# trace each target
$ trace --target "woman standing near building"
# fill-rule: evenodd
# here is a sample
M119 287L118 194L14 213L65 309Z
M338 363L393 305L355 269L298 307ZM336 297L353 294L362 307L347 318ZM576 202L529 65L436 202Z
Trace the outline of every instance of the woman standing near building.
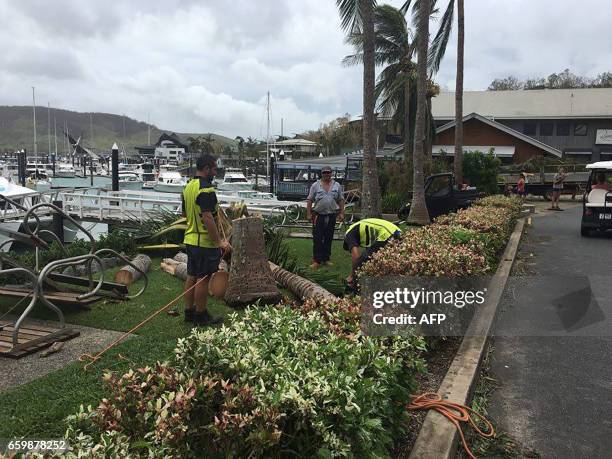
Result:
M309 194L307 198L307 218L313 222L313 260L310 268L316 269L322 264L330 265L331 249L336 221L343 221L344 217L344 203L342 186L332 178L332 171L330 166L324 166L321 171L321 179L317 181L311 186Z

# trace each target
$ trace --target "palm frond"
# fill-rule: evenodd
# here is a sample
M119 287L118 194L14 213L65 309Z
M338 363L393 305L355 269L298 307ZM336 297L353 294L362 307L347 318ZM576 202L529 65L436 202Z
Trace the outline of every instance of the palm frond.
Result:
M433 41L428 54L428 66L431 73L436 73L439 69L442 60L445 54L447 46L452 29L454 14L455 0L449 0L447 8L442 18L436 35Z

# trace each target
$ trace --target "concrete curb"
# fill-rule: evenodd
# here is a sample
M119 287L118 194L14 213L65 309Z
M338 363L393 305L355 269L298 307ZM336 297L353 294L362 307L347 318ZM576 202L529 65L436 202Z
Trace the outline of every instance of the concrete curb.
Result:
M438 392L443 398L461 404L467 404L471 398L475 383L479 373L480 365L489 341L489 333L494 321L503 292L518 250L519 243L525 226L525 221L521 218L517 223L511 235L496 272L490 282L488 288L488 295L478 315L474 317L441 385ZM455 458L459 437L458 432L453 424L445 417L434 411L429 411L426 417L409 457L413 459L432 459Z

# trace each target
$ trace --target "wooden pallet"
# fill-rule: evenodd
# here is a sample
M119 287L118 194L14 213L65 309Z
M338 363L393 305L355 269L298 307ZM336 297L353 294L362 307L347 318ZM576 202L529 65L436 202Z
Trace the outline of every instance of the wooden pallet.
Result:
M58 304L87 306L100 300L101 296L93 296L83 299L76 298L82 293L66 292L45 292L45 297L52 302ZM9 297L22 298L27 296L31 296L33 290L29 289L8 288L0 288L0 296L5 296Z
M18 337L18 343L19 347L15 350L12 349L12 336L14 329L14 322L0 321L0 356L12 358L20 358L43 349L50 346L57 341L67 341L80 335L79 331L68 328L60 329L27 323L22 325L19 330Z

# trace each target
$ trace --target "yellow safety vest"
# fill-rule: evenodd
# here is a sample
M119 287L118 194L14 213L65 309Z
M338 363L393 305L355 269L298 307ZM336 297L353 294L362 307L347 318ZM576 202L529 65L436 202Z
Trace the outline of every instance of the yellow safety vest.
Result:
M360 242L360 246L367 248L371 246L376 242L384 242L394 235L394 232L401 231L399 227L392 223L384 219L368 218L355 223L349 227L346 233L347 234L357 226L359 225Z
M183 198L187 223L187 228L184 235L184 244L201 247L209 248L213 248L217 247L210 237L201 217L202 212L200 207L196 202L197 197L202 193L215 193L215 189L213 186L200 188L200 179L197 177L188 182L183 191ZM217 208L213 213L214 218L217 213Z

